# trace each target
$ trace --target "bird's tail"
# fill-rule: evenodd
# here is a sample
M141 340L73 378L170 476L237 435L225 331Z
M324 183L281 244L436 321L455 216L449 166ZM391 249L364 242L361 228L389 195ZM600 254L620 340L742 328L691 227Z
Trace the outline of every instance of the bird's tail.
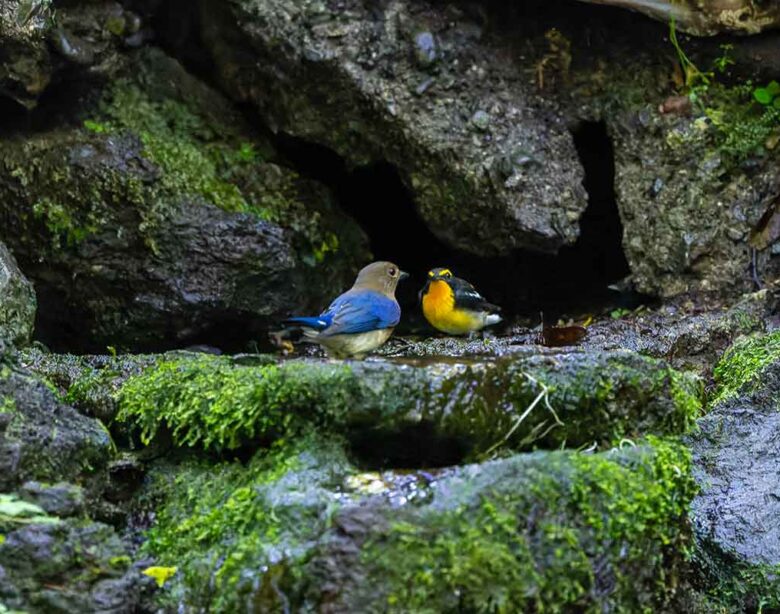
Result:
M283 324L286 326L298 326L319 331L323 330L328 326L328 322L318 317L294 317L284 320Z
M499 323L503 320L502 317L497 314L490 314L485 317L485 326L488 326Z

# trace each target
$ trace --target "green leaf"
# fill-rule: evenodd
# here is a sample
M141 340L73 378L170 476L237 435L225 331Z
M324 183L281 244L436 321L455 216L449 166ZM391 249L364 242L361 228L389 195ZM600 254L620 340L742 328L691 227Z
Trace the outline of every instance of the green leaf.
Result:
M13 495L0 495L0 513L7 516L22 517L34 515L45 515L45 511L38 506L18 499Z
M47 515L45 511L37 505L18 499L15 495L0 494L0 524L7 525L27 524L38 523L55 523L59 522L59 518Z
M756 88L753 93L755 100L761 104L768 105L772 102L773 96L767 88Z
M773 102L773 107L776 109L780 109L780 96L779 96L775 98Z
M619 319L630 314L631 314L631 310L624 308L619 308L610 312L610 317L613 319Z
M85 128L91 131L99 134L108 132L107 128L104 124L90 120L85 120L83 123Z
M777 81L773 80L766 86L766 90L774 97L780 95L780 85Z

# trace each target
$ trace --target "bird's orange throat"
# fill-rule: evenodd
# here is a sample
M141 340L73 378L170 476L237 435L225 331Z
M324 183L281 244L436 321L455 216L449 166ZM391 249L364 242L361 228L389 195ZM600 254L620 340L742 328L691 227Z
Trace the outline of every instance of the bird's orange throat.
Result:
M455 298L452 290L447 282L440 280L434 280L429 284L428 291L423 295L422 304L423 313L430 324L442 332L458 335L482 328L474 314L455 308Z
M441 319L454 309L454 295L452 290L446 282L439 280L435 280L430 283L427 291L423 297L422 305L424 314L429 320L434 319Z

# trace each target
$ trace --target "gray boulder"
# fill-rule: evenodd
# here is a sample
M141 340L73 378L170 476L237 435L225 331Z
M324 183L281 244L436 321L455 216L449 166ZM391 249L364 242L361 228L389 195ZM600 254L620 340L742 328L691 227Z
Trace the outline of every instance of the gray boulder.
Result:
M373 5L355 0L331 8L325 3L257 0L237 3L206 0L199 2L204 41L215 63L214 75L235 99L253 104L263 120L273 129L328 146L354 165L386 160L395 165L415 198L419 214L432 231L451 246L481 255L505 254L518 247L551 252L574 242L578 235L578 220L586 204L582 171L568 126L555 100L541 96L514 62L485 41L483 29L455 6L401 1Z
M138 16L124 10L118 2L109 1L70 3L54 7L52 2L35 0L4 0L0 5L0 95L7 97L28 108L36 107L40 97L49 86L65 78L104 78L113 75L124 61L119 51L123 44L138 37L141 24Z
M584 122L602 122L612 144L605 151L588 153L594 165L610 166L614 155L614 195L623 231L623 247L638 290L665 297L693 291L742 292L752 287L748 267L749 238L777 194L780 178L771 112L756 108L751 93L717 74L709 88L699 92L698 103L681 102L683 87L670 82L670 65L657 59L675 54L665 31L644 20L571 3L568 11L482 6L396 1L377 5L355 1L332 8L321 3L201 0L197 35L171 40L185 52L206 51L215 65L214 76L236 101L251 103L271 130L330 147L353 166L383 160L395 166L414 198L420 218L446 245L482 256L510 255L516 248L552 252L576 243L587 199L582 186L583 172L570 133ZM710 71L712 58L724 53L715 42L697 46L681 43L702 71ZM743 61L732 69L734 80L769 81L754 59L737 54ZM752 3L705 6L703 13L740 15L759 23L763 17L750 13ZM765 270L774 252L765 248L757 257L758 270ZM611 186L597 189L610 200Z
M697 557L707 581L713 584L713 596L734 608L753 607L762 602L765 607L780 607L780 582L777 571L780 560L780 529L776 520L780 515L780 439L780 333L776 332L739 342L727 352L715 370L717 386L712 410L698 422L699 429L689 436L694 462L694 474L701 490L692 503L691 513L698 543Z
M721 33L756 34L764 30L780 26L780 8L773 2L757 3L750 0L657 0L650 2L643 0L579 0L593 4L609 5L638 11L664 23L674 19L680 28L689 33L700 36L709 36Z

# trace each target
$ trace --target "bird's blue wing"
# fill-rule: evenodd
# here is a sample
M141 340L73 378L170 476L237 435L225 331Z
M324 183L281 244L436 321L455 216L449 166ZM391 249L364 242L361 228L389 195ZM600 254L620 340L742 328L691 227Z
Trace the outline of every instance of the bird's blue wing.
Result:
M342 334L354 334L394 327L400 321L400 307L396 301L378 292L367 290L347 291L336 299L320 317L321 320L331 319L331 324L321 334L328 336Z
M331 324L331 318L326 319L320 316L318 317L292 317L287 319L282 322L286 325L300 326L306 328L310 328L319 331L323 330Z

